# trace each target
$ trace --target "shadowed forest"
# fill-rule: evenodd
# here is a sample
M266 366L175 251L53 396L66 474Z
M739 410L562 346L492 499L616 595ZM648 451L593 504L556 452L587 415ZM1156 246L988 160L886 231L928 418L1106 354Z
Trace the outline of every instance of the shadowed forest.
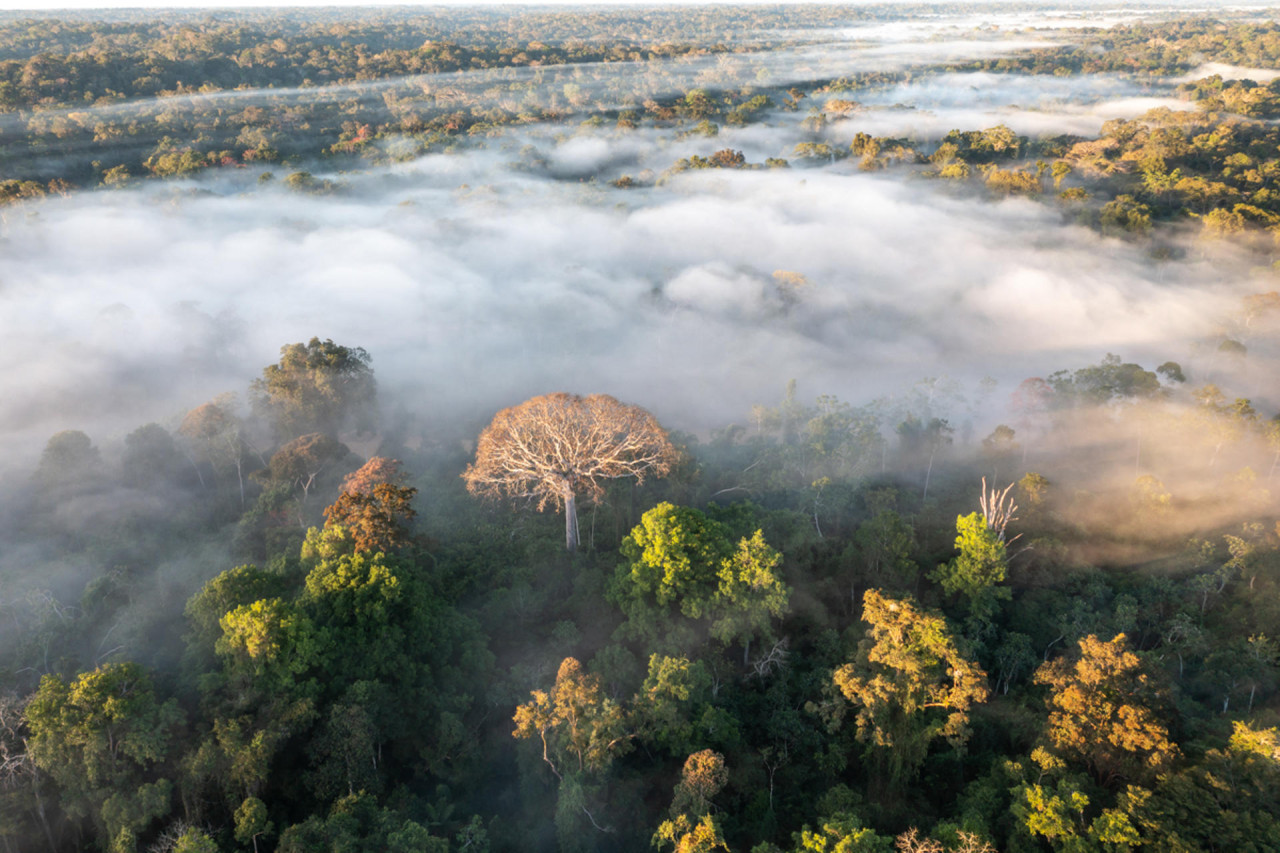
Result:
M728 850L756 853L1263 853L1280 849L1280 16L1261 5L1213 13L1169 4L904 4L0 13L0 359L0 736L0 851L226 853Z

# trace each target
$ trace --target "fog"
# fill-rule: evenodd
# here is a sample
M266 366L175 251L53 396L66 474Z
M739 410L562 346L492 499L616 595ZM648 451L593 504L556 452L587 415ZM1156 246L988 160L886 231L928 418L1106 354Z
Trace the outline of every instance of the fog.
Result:
M789 155L802 133L797 114L776 114L769 122L702 138L667 130L569 132L562 125L521 127L480 145L346 174L316 173L341 185L331 196L303 195L259 180L259 170L220 170L187 180L76 194L10 210L0 228L0 356L16 368L0 377L0 452L11 472L30 470L46 437L73 427L109 444L147 420L173 425L185 411L223 391L242 391L284 344L317 336L369 349L386 400L443 421L480 421L494 409L547 390L602 391L648 406L675 427L703 431L735 420L795 377L807 391L863 402L927 375L1000 379L1006 395L1020 379L1097 361L1107 351L1147 363L1195 360L1189 349L1234 312L1241 296L1257 289L1243 265L1192 250L1183 261L1155 263L1140 248L1075 225L1051 204L969 198L938 184L859 173L851 162L785 171L687 173L655 185L620 191L607 182L626 174L661 174L680 158L735 147L754 163ZM855 95L867 108L823 131L841 147L858 131L936 139L951 129L980 129L1003 121L1020 133L1094 133L1107 118L1139 115L1154 106L1191 107L1169 97L1175 80L1144 84L1104 74L1080 79L943 72ZM934 40L955 23L944 20L901 28L877 25L775 52L660 64L648 92L711 80L805 79L811 60L830 74L1016 51L1037 39ZM106 115L167 110L214 100L382 98L389 88L487 85L506 76L554 91L577 72L563 67L444 75L290 92L234 92L97 108ZM637 69L619 66L581 85L609 87ZM780 269L802 274L807 284L787 291L772 274ZM832 65L838 39L861 38Z
M1191 82L1215 75L1221 76L1224 80L1251 80L1255 82L1264 84L1280 78L1280 71L1273 69L1252 68L1219 63L1204 63L1186 74L1175 78L1171 78L1171 82Z
M1188 343L1209 332L1207 319L1227 315L1250 283L1202 260L1155 266L1136 247L1067 224L1053 208L1030 201L993 202L950 195L937 185L858 173L850 164L802 170L684 174L654 188L627 191L533 175L511 165L515 153L490 148L332 177L347 187L333 196L301 196L242 173L121 191L86 193L37 205L6 223L0 273L0 358L24 368L3 374L5 456L30 465L41 441L62 428L81 428L103 441L150 420L168 422L222 390L242 390L284 344L317 335L370 350L385 397L439 417L451 411L470 417L548 390L603 391L649 406L675 426L700 430L732 421L794 377L812 391L863 401L924 375L997 376L1009 383L1118 352L1134 360L1182 359ZM553 161L673 160L681 151L605 134L548 143ZM771 275L776 269L800 272L810 283L786 299ZM705 153L736 141L728 135L700 144Z

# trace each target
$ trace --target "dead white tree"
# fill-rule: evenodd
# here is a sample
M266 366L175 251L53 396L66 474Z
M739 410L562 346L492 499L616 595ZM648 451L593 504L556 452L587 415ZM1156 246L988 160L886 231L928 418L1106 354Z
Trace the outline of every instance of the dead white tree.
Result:
M980 505L987 527L995 533L1000 541L1008 544L1020 537L1021 533L1006 542L1005 536L1008 524L1017 519L1015 514L1018 508L1010 494L1015 484L1011 482L1004 490L988 489L986 479L983 477L980 498Z

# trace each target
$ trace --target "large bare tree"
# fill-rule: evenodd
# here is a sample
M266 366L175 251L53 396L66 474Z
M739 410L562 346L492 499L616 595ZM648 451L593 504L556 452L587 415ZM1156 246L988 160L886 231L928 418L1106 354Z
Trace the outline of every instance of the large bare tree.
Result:
M576 500L580 492L595 500L603 493L603 480L632 476L641 483L647 475L664 476L670 469L677 454L665 432L652 415L638 406L626 405L607 395L578 396L561 392L535 397L519 405L500 411L479 436L475 460L462 475L473 494L535 501L540 512L551 506L565 511L566 547L573 552L579 543Z

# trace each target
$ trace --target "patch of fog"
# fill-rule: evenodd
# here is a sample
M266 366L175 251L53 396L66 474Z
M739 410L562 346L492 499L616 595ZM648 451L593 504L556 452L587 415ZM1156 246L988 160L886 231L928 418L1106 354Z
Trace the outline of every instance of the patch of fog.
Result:
M818 106L831 97L855 101L865 107L835 121L826 134L834 141L846 140L859 130L873 135L935 140L954 129L969 130L1004 124L1019 133L1034 136L1052 134L1096 135L1104 122L1112 118L1135 118L1153 109L1196 110L1195 103L1169 96L1169 85L1143 83L1118 75L1094 75L1066 78L1043 75L998 74L987 72L942 73L886 86L827 96L815 95Z
M1003 124L1020 134L1031 136L1066 134L1089 137L1096 136L1104 122L1111 119L1138 117L1153 109L1195 110L1195 104L1175 98L1129 97L1087 105L1064 105L1024 109L1012 106L986 109L940 108L923 109L890 107L861 111L831 124L827 134L834 140L845 141L858 131L877 136L904 137L919 140L938 140L952 130L983 129Z
M1268 83L1280 77L1280 70L1237 66L1217 62L1202 64L1195 69L1181 76L1170 78L1170 82L1175 83L1193 82L1216 75L1221 77L1225 80L1251 80L1257 83Z
M0 396L7 401L0 439L5 458L33 461L43 440L58 430L79 427L101 442L153 419L169 423L222 390L243 390L285 343L321 336L370 349L386 401L437 417L482 418L496 408L548 390L605 391L651 408L674 427L703 428L729 423L794 377L814 391L861 402L925 375L1000 376L1011 387L1023 377L1097 361L1107 350L1142 360L1186 359L1186 346L1239 298L1242 285L1206 261L1156 267L1134 247L1064 223L1053 209L1029 201L989 202L950 195L937 186L857 173L850 164L800 171L686 173L659 187L627 191L542 177L513 167L508 152L490 150L442 155L344 177L348 190L330 197L300 196L237 174L45 201L4 225L0 273L0 357L23 368L0 376ZM552 162L582 165L656 155L649 141L605 136L567 139L552 151ZM806 282L788 289L772 274L779 269L800 273Z

